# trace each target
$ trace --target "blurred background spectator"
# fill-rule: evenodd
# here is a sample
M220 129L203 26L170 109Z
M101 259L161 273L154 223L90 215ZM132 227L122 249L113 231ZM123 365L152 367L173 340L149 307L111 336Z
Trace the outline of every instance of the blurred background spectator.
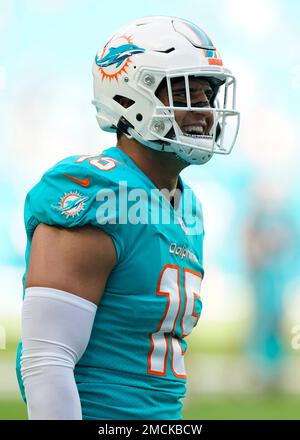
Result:
M284 319L284 298L288 281L295 275L295 259L297 252L297 233L295 221L289 208L287 197L282 193L281 188L275 187L265 182L259 182L253 194L249 196L250 208L246 222L245 241L245 255L249 278L254 298L254 311L249 343L249 350L255 370L258 386L262 386L265 391L277 391L282 390L282 384L284 345L283 325Z

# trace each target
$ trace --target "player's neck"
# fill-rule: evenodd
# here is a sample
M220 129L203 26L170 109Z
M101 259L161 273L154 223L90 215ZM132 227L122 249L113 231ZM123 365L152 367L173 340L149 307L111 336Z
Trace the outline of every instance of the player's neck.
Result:
M178 178L179 174L188 164L180 160L172 153L160 152L147 147L139 143L133 139L129 139L122 137L117 146L119 148L129 156L141 170L154 184L159 190L166 189L169 191L174 191L177 187Z

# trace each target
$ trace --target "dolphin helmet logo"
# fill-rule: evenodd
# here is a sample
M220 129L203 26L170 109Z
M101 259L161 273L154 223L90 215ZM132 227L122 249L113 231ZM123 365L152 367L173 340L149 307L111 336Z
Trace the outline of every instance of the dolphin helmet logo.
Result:
M95 60L96 64L100 67L106 67L111 65L116 64L116 69L128 58L136 54L142 53L146 50L133 44L125 44L118 47L110 47L107 55L100 59L96 54Z
M118 76L123 73L127 73L126 69L131 62L131 57L138 54L144 53L145 49L140 47L132 42L131 36L125 35L115 36L105 46L100 56L97 52L95 58L95 62L99 69L98 69L102 76L102 80L107 78L110 80L114 79L118 80Z

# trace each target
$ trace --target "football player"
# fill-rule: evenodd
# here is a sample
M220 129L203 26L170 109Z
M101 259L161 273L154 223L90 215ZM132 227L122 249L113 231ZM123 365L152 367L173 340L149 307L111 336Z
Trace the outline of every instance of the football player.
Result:
M207 34L192 23L178 18L153 16L137 20L114 33L97 53L93 64L94 98L98 123L103 130L117 133L117 145L92 156L73 156L63 160L48 170L26 198L25 219L28 240L22 314L22 336L17 355L17 374L22 395L27 405L29 419L181 419L182 399L186 392L186 374L183 358L187 348L185 338L197 323L201 312L200 288L203 275L202 255L203 225L201 207L179 175L189 164L204 164L216 153L229 154L238 133L239 115L235 108L235 78L225 66ZM156 211L163 216L168 212L171 221L156 220Z

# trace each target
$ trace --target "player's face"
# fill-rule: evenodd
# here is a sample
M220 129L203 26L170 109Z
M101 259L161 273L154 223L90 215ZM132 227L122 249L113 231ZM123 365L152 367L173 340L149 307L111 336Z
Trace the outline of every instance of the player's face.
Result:
M185 111L175 110L175 117L176 121L183 133L192 134L205 135L209 134L214 122L213 116L213 112L203 111L202 108L211 108L210 99L213 93L213 91L208 81L202 78L192 77L189 81L191 102L191 106L196 108L192 111ZM176 107L186 107L187 103L185 82L184 78L172 82L173 105ZM158 97L164 105L169 106L169 100L167 88L166 86L158 93Z

